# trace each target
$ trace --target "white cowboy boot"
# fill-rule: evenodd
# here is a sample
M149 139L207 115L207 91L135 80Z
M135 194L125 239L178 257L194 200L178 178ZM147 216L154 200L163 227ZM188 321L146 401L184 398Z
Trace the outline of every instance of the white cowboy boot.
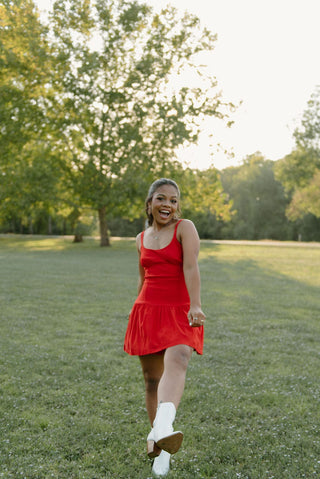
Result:
M152 470L152 473L157 477L163 477L167 475L170 469L170 455L167 451L162 450L160 455L154 459Z
M172 402L159 403L155 420L153 426L153 437L155 442L158 447L171 454L176 453L179 449L181 445L183 438L183 433L180 431L173 432L173 422L175 418L176 412L176 408Z

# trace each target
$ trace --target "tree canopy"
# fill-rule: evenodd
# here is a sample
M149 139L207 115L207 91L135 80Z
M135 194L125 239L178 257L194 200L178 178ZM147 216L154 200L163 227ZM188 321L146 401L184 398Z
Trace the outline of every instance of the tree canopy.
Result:
M276 176L283 184L291 200L287 210L288 217L293 220L300 218L307 214L311 213L320 219L320 207L318 197L316 191L319 184L320 162L320 86L318 86L313 93L303 114L301 124L295 131L294 135L296 142L296 148L288 155L277 163L276 172Z
M274 239L283 239L286 234L286 220L285 215L286 201L281 183L274 178L274 162L270 160L266 160L259 151L254 154L250 155L245 158L242 165L238 167L231 167L222 171L222 183L224 190L229 196L233 203L233 216L229 229L233 227L233 234L235 238L259 239L269 238Z
M320 217L319 194L320 148L320 87L316 88L303 115L301 124L295 132L296 148L284 158L276 162L267 161L259 152L248 156L239 167L227 168L221 172L211 166L205 172L182 167L175 157L179 147L197 141L204 120L211 116L230 124L229 115L234 105L223 101L215 78L207 74L206 68L198 64L198 53L215 49L216 36L201 26L198 18L188 13L181 13L169 6L156 13L147 3L130 0L56 0L45 25L32 0L3 0L0 7L0 222L11 231L42 230L45 217L48 232L52 232L52 222L59 231L89 232L88 226L98 218L101 235L101 245L109 245L108 221L122 220L129 222L141 217L145 195L150 183L159 176L171 176L178 182L182 191L183 210L200 228L203 237L264 238L284 239L296 235L297 226L314 231Z
M180 144L197 141L202 119L208 115L222 118L227 114L218 92L211 93L216 84L215 79L208 77L201 80L200 69L192 60L198 52L214 48L215 36L207 30L201 28L198 18L186 13L181 16L174 8L169 7L155 14L149 6L133 1L114 0L107 3L103 1L56 0L50 22L53 34L54 55L56 60L55 81L58 85L56 105L60 105L61 154L68 158L75 194L79 196L81 204L99 211L102 244L108 244L106 211L126 208L135 212L137 200L147 188L147 184L157 176L161 176L174 169L175 151ZM199 72L199 85L195 87L184 85L177 88L173 80L186 66Z
M46 128L45 113L45 105L47 94L47 53L46 30L42 24L32 1L28 0L24 1L3 1L0 7L0 115L1 120L0 143L0 186L1 216L11 216L20 210L28 217L37 197L41 202L46 202L46 171L49 166L37 161L36 155L29 152L41 149L41 142ZM36 176L41 177L43 181L41 186L35 181Z
M42 22L32 0L6 0L1 4L0 85L0 102L2 125L0 144L1 162L1 214L10 218L20 211L31 223L38 211L57 212L74 221L86 209L97 210L99 218L102 245L109 245L106 213L113 211L134 218L142 204L142 199L148 185L157 176L179 174L180 166L175 159L176 149L182 144L196 142L204 118L212 116L222 119L227 118L231 105L222 101L216 82L196 60L200 52L214 50L216 36L201 25L197 17L187 13L181 14L171 6L156 14L149 5L136 1L118 0L56 0L46 26ZM197 75L197 82L190 84L183 83L181 72L187 70Z

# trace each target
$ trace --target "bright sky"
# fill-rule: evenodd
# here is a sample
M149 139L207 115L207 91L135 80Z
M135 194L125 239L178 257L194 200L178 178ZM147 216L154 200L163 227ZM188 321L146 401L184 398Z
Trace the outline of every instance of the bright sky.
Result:
M242 105L233 116L234 124L229 130L221 123L206 121L198 146L194 145L180 152L179 158L193 167L203 169L208 167L213 163L219 170L228 166L240 164L245 156L260 151L267 159L276 160L290 153L294 145L292 133L316 85L320 83L320 65L319 58L320 36L319 20L320 16L320 0L144 0L158 10L170 3L180 10L187 10L197 15L205 26L218 35L215 49L208 57L208 64L212 75L216 77L225 100L237 103L242 99ZM53 2L52 0L37 0L40 9L48 9ZM222 147L218 152L216 148L209 148L212 143L220 143ZM224 148L235 156L224 153ZM209 133L213 134L213 139L209 139Z

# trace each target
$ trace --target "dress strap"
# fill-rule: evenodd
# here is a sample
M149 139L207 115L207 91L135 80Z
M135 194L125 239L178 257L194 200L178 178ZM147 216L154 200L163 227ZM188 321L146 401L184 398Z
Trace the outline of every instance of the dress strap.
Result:
M144 235L145 231L144 230L141 232L140 239L140 250L144 247L143 243Z
M173 236L176 237L177 228L179 224L183 221L183 219L179 219L181 220L178 220L177 224L175 225L174 234Z

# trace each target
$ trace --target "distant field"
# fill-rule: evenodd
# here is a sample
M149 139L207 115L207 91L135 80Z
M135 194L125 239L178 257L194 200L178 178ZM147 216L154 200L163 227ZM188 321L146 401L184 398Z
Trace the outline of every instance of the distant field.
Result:
M143 381L138 360L125 354L122 348L128 314L136 295L137 261L134 240L116 239L111 248L100 248L97 240L88 240L81 244L72 244L70 238L0 237L0 478L115 479L146 479L151 477L151 462L145 454L145 441L149 428L144 403ZM320 248L314 245L222 244L203 241L201 247L200 260L203 308L207 315L204 356L193 356L189 368L185 393L177 415L176 426L185 432L183 447L173 458L169 479L217 478L283 479L320 478Z

